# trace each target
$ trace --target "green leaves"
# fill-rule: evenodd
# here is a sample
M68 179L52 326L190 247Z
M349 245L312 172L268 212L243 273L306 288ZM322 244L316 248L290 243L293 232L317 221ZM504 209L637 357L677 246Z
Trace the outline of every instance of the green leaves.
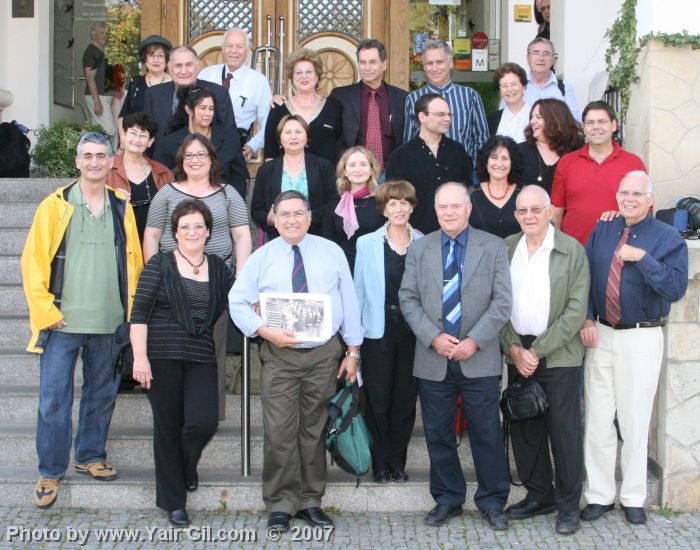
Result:
M31 154L33 167L32 172L33 177L78 177L78 171L75 165L76 147L80 136L86 132L93 131L105 133L100 125L87 123L82 127L74 123L66 121L59 121L48 128L43 126L36 130L37 142Z
M622 112L618 114L622 120L629 106L632 85L640 80L636 70L638 56L641 49L636 40L637 27L636 12L637 0L625 0L621 8L619 17L607 31L605 36L609 37L610 43L605 55L610 84L621 93L621 108Z

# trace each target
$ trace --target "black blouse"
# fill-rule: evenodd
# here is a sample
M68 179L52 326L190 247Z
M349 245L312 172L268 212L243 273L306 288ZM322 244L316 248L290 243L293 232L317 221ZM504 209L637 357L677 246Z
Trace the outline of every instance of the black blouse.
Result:
M516 199L520 191L520 187L516 187L508 201L500 208L490 201L481 187L474 189L470 196L472 205L472 211L469 220L469 224L473 227L487 232L505 239L507 237L521 231L520 225L515 217Z
M405 268L405 263L406 255L401 255L394 251L386 241L384 243L384 261L385 283L385 304L399 306L399 292Z
M122 118L131 113L142 111L144 110L145 94L148 87L145 76L139 75L132 79L128 87L119 115Z
M523 169L520 184L523 186L533 184L541 186L546 190L548 194L551 193L552 184L554 175L558 161L549 166L543 160L536 145L532 145L526 141L517 145L522 156L523 164Z
M147 219L150 203L152 199L158 191L154 181L152 171L143 182L137 183L129 181L131 192L130 200L133 210L140 241L143 244L143 237Z

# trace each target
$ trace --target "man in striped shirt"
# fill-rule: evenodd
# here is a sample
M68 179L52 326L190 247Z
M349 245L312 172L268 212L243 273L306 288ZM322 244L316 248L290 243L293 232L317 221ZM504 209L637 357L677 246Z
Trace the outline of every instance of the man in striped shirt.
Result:
M424 43L422 57L423 67L428 83L425 87L414 91L409 94L406 100L405 117L404 144L416 136L419 130L419 124L415 114L415 104L418 98L428 93L436 93L444 97L449 105L452 116L450 127L447 136L463 145L467 153L473 161L476 157L477 152L489 136L488 128L483 105L480 96L471 88L454 84L451 80L450 74L453 64L451 47L445 42L438 39Z

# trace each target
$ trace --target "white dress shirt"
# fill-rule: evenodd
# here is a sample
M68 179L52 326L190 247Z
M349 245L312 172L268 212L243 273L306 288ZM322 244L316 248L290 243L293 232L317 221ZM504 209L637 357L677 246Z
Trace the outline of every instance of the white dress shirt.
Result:
M525 234L520 240L513 255L510 268L513 296L513 306L511 321L514 331L520 335L529 335L538 336L547 330L550 306L550 292L549 259L554 246L554 227L550 224L544 240L539 249L529 256Z
M529 123L529 118L531 107L529 103L525 102L519 113L514 113L510 111L508 106L504 107L500 122L497 131L497 135L509 136L518 143L525 141L524 130Z
M272 96L269 82L263 75L244 64L231 74L229 91L237 127L248 130L257 119L258 129L254 136L249 140L248 145L252 148L254 153L263 146L265 125L270 108L270 103ZM205 68L199 73L198 78L222 85L225 78L229 72L226 64L217 64Z

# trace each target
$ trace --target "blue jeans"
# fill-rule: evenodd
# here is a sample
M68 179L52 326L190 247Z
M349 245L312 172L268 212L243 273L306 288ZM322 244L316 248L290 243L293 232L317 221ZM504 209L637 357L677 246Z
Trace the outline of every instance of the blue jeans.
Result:
M73 377L78 354L82 346L83 377L78 426L75 442L74 463L83 464L106 459L105 445L121 377L116 376L112 356L112 334L80 334L51 331L43 353L40 357L40 382L36 445L39 462L39 474L46 477L57 478L64 476L69 464L72 435L72 409L74 390Z

